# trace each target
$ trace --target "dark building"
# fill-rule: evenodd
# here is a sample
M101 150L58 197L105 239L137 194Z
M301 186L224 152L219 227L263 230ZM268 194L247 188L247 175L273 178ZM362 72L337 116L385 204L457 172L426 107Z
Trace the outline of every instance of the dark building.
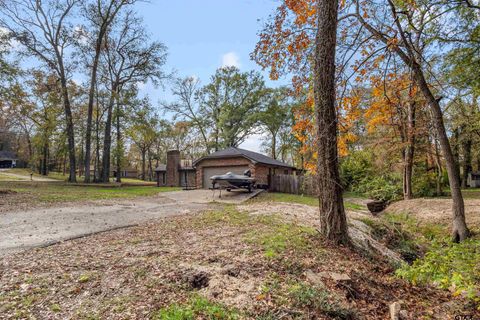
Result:
M0 168L15 168L17 163L17 158L14 152L6 151L0 151Z

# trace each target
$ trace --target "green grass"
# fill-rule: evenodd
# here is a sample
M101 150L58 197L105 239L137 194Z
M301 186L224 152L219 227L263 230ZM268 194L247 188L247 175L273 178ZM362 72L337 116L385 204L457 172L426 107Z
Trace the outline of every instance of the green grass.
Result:
M68 178L68 173L65 175L61 172L50 171L46 177L37 173L39 172L33 172L33 176L39 178L47 178L62 181L66 181ZM30 169L22 168L16 168L12 169L9 169L8 172L24 176L26 180L30 180L30 175L32 172ZM153 181L145 181L140 179L132 178L122 178L122 183L135 184L149 184L154 185L157 183ZM83 176L77 176L77 182L81 183L85 181ZM114 182L114 178L110 178L110 182ZM22 180L20 179L9 179L12 180ZM0 180L1 178L1 172L0 174Z
M16 181L27 180L27 178L23 179L18 177L13 177L9 175L3 174L0 172L0 181Z
M476 303L478 309L480 310L480 239L471 238L460 243L454 243L447 241L433 241L425 256L417 260L411 265L404 265L396 271L396 275L415 284L426 284L431 283L435 284L440 288L452 290L455 295L463 295Z
M315 310L320 310L322 314L326 315L331 319L353 319L355 315L354 311L343 306L337 301L336 297L333 296L324 288L309 285L303 282L297 282L290 286L288 290L288 295L295 306L303 308L307 307L307 308Z
M157 320L191 320L200 319L223 320L228 320L239 319L240 315L236 310L228 308L220 304L212 302L202 297L197 296L192 298L187 302L183 304L173 304L154 313L152 319Z
M312 206L319 206L319 201L317 197L310 196L304 195L288 194L284 193L272 193L263 193L256 198L251 201L268 201L279 202L294 203ZM365 206L355 203L348 201L344 201L344 205L346 209L353 210L366 210ZM343 196L348 197L359 197L354 194L348 194L348 193Z
M384 214L378 219L362 219L363 222L370 226L374 237L382 240L387 246L396 251L406 258L410 257L415 259L405 259L412 264L405 263L397 269L396 275L416 285L421 284L433 284L441 288L452 290L455 295L463 295L475 303L480 311L480 237L476 233L472 238L459 243L452 243L449 234L449 228L444 225L422 222L407 214L389 214Z
M20 181L4 182L0 181L0 189L7 189L15 191L19 194L27 196L28 201L48 203L77 201L86 200L103 200L123 198L132 198L146 196L151 196L163 192L180 190L181 188L145 186L99 186L94 184L90 185L72 185L54 182L24 182Z
M250 231L245 234L245 240L249 243L260 245L266 258L271 259L278 258L288 251L292 254L292 251L306 251L311 249L312 245L311 238L318 233L315 229L286 222L277 216L273 215L252 215L246 212L238 211L234 205L225 205L222 209L210 211L206 213L197 219L197 223L200 225L222 224L237 227L249 228L251 226L262 226L265 228L260 233L257 227L254 231Z
M247 235L247 241L260 244L262 246L265 258L272 259L277 258L282 255L288 250L301 251L306 251L310 249L312 244L310 238L318 232L313 228L309 228L292 224L284 223L276 220L268 230L260 233L253 231Z

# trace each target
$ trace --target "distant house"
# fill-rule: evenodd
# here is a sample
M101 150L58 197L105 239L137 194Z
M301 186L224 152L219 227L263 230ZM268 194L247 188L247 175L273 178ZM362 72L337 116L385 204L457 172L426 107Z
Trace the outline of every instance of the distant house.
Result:
M181 159L180 154L178 150L167 151L167 164L159 164L155 170L157 177L157 186L182 187L190 188L196 186L195 181L195 169L192 165L192 160L185 160Z
M120 171L121 175L119 176L122 178L135 178L135 179L139 177L139 174L137 169L132 167L129 167L125 168ZM110 174L117 178L117 174L116 170L112 170Z
M270 177L275 175L282 174L289 175L296 171L295 167L282 162L262 154L239 148L231 147L227 149L218 151L197 160L192 164L196 170L196 183L197 187L208 188L212 187L210 177L214 175L220 175L229 172L242 175L245 170L250 170L252 177L256 178L257 185L266 187L270 185Z
M0 151L0 168L15 168L17 163L17 158L15 153L14 152L6 151Z
M469 173L467 183L469 187L474 188L479 188L480 186L480 172L471 172L473 173Z

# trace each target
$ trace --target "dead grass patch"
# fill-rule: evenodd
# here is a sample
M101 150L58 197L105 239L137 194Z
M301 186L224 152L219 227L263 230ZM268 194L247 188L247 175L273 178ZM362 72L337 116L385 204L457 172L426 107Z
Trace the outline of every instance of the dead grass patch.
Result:
M5 257L0 268L0 313L4 318L81 319L177 319L166 317L177 312L189 315L178 319L213 318L212 313L227 320L236 317L243 319L309 319L313 317L320 319L347 319L351 316L366 319L385 319L388 314L388 303L403 299L413 319L419 319L433 315L445 320L463 310L461 305L445 305L453 300L448 293L426 287L415 287L392 277L392 268L386 263L369 261L347 248L329 246L317 233L304 226L272 216L253 215L237 210L232 206L225 206L201 215L166 219L159 222L133 228L114 231ZM352 280L348 287L326 278L320 286L314 287L306 283L306 271L317 273L324 272L347 273ZM188 280L191 274L205 274L209 284L198 289L193 289Z

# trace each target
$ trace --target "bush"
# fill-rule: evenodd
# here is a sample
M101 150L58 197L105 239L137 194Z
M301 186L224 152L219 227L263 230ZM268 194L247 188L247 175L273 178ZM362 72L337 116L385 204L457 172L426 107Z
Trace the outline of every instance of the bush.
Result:
M402 192L401 184L395 178L387 176L380 176L374 177L366 178L359 183L352 191L358 192L363 194L370 198L375 200L388 201L392 201L397 199L401 196Z
M356 151L351 153L348 157L342 159L340 165L340 174L343 186L347 190L352 190L363 181L367 178L372 176L372 165L373 161L372 158L371 153L364 151Z
M480 240L476 239L471 239L458 243L443 242L433 241L430 249L423 258L415 261L412 266L404 265L396 271L396 275L415 284L420 283L424 284L429 283L433 283L437 285L441 288L453 290L455 295L463 294L480 305Z

